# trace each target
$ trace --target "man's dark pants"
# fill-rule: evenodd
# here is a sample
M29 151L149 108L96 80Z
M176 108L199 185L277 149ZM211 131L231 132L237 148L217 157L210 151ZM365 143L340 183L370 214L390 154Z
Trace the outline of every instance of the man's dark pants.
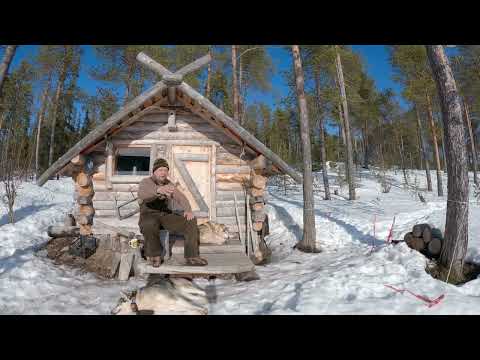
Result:
M160 230L165 229L171 232L182 234L185 238L184 253L185 258L194 257L199 257L199 232L196 219L188 220L183 216L174 214L168 214L163 212L151 210L153 211L143 212L140 215L139 226L145 240L144 247L145 256L152 257L161 256L163 251L163 245L160 241Z

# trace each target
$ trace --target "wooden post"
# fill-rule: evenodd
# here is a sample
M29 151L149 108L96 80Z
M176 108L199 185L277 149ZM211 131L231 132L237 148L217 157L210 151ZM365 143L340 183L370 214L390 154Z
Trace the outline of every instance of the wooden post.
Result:
M170 86L167 91L168 101L170 105L174 105L176 100L176 87L174 86Z
M211 174L211 190L210 194L211 199L210 214L210 220L215 222L216 220L216 146L212 144L211 149L211 170L210 168Z
M247 246L246 241L245 237L244 239L243 233L241 227L241 223L240 218L238 212L238 207L236 194L235 192L233 193L234 197L234 202L236 219L238 227L239 232L239 236L241 241L244 246ZM248 240L248 235L247 238Z
M151 176L153 172L153 165L156 159L157 159L158 151L157 144L152 144L151 146L150 157L150 161L149 172Z
M111 141L107 141L106 144L107 160L106 160L105 181L105 185L107 189L112 189L111 176L112 178L113 172L113 144Z
M177 131L176 122L176 115L175 111L171 111L168 116L168 130L171 131Z

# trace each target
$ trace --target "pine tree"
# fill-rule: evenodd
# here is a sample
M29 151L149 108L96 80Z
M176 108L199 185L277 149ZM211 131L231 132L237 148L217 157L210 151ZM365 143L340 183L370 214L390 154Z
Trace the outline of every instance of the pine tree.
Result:
M238 67L237 63L238 51L238 45L231 45L231 53L232 75L232 88L233 110L233 119L241 124L240 113L240 95L238 83Z
M318 252L316 245L315 217L314 210L313 181L312 171L311 148L309 131L310 129L309 122L309 118L304 89L304 77L301 58L300 49L298 45L292 45L292 51L295 74L297 89L298 102L301 120L300 123L302 144L303 164L303 196L304 200L303 219L303 238L296 246L299 250L307 252Z
M347 179L349 186L349 200L355 200L356 197L355 192L355 187L353 179L353 162L352 145L350 125L347 100L345 87L345 83L343 73L343 69L341 59L340 52L337 47L336 59L337 71L342 103L342 110L344 125L345 136L346 146L346 162L345 166L347 175Z
M440 264L448 269L446 281L450 279L454 282L464 281L465 276L463 271L464 261L468 244L468 214L469 196L467 152L465 146L465 129L462 114L461 101L449 62L442 45L426 45L426 50L437 88L442 110L442 118L445 128L446 150L447 157L448 193L445 233L445 238L440 257Z
M0 64L0 97L1 97L3 86L11 63L15 54L17 47L17 45L7 45L2 62Z
M443 190L440 160L437 135L437 130L434 122L432 100L431 95L434 91L435 84L432 75L428 62L426 51L424 46L416 45L396 45L390 47L390 60L395 72L394 80L404 85L404 89L403 96L417 106L425 109L430 129L433 147L437 178L437 188L438 196L443 196Z
M166 66L167 68L171 66L172 58L171 52L169 52L166 46L156 45L95 45L93 47L96 55L101 63L92 67L89 71L92 78L110 83L117 86L122 85L125 87L122 102L123 105L141 92L145 84L149 81L155 81L156 75L152 72L148 72L136 59L137 54L143 51L153 58Z
M53 162L55 146L55 138L57 123L58 111L60 104L61 97L63 94L65 82L69 72L77 68L79 64L80 53L80 46L64 45L59 47L58 52L58 58L56 66L56 70L58 73L58 78L51 111L51 126L50 141L48 161L48 166L51 166Z
M3 183L4 195L1 200L7 209L10 223L14 223L14 207L19 188L28 175L31 168L32 152L30 147L31 141L29 134L30 120L33 102L33 98L32 83L34 76L31 64L23 60L18 67L4 82L4 90L3 94L4 98L4 126L0 132L0 181Z

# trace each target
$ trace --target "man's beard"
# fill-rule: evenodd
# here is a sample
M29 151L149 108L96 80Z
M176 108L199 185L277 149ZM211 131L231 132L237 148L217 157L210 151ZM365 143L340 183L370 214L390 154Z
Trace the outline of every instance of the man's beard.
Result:
M164 177L162 180L160 177L156 176L156 179L160 186L161 185L165 185L169 183L169 181L167 177Z

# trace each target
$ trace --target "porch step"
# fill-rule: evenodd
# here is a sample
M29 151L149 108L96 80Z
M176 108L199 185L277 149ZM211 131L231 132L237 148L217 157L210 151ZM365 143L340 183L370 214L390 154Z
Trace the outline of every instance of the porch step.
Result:
M137 265L137 271L141 274L175 274L208 275L231 274L243 273L253 271L255 267L248 257L242 253L236 252L226 252L222 253L202 253L202 257L208 261L208 265L204 266L187 266L183 257L183 255L175 254L158 268L154 268L145 261L140 261Z

